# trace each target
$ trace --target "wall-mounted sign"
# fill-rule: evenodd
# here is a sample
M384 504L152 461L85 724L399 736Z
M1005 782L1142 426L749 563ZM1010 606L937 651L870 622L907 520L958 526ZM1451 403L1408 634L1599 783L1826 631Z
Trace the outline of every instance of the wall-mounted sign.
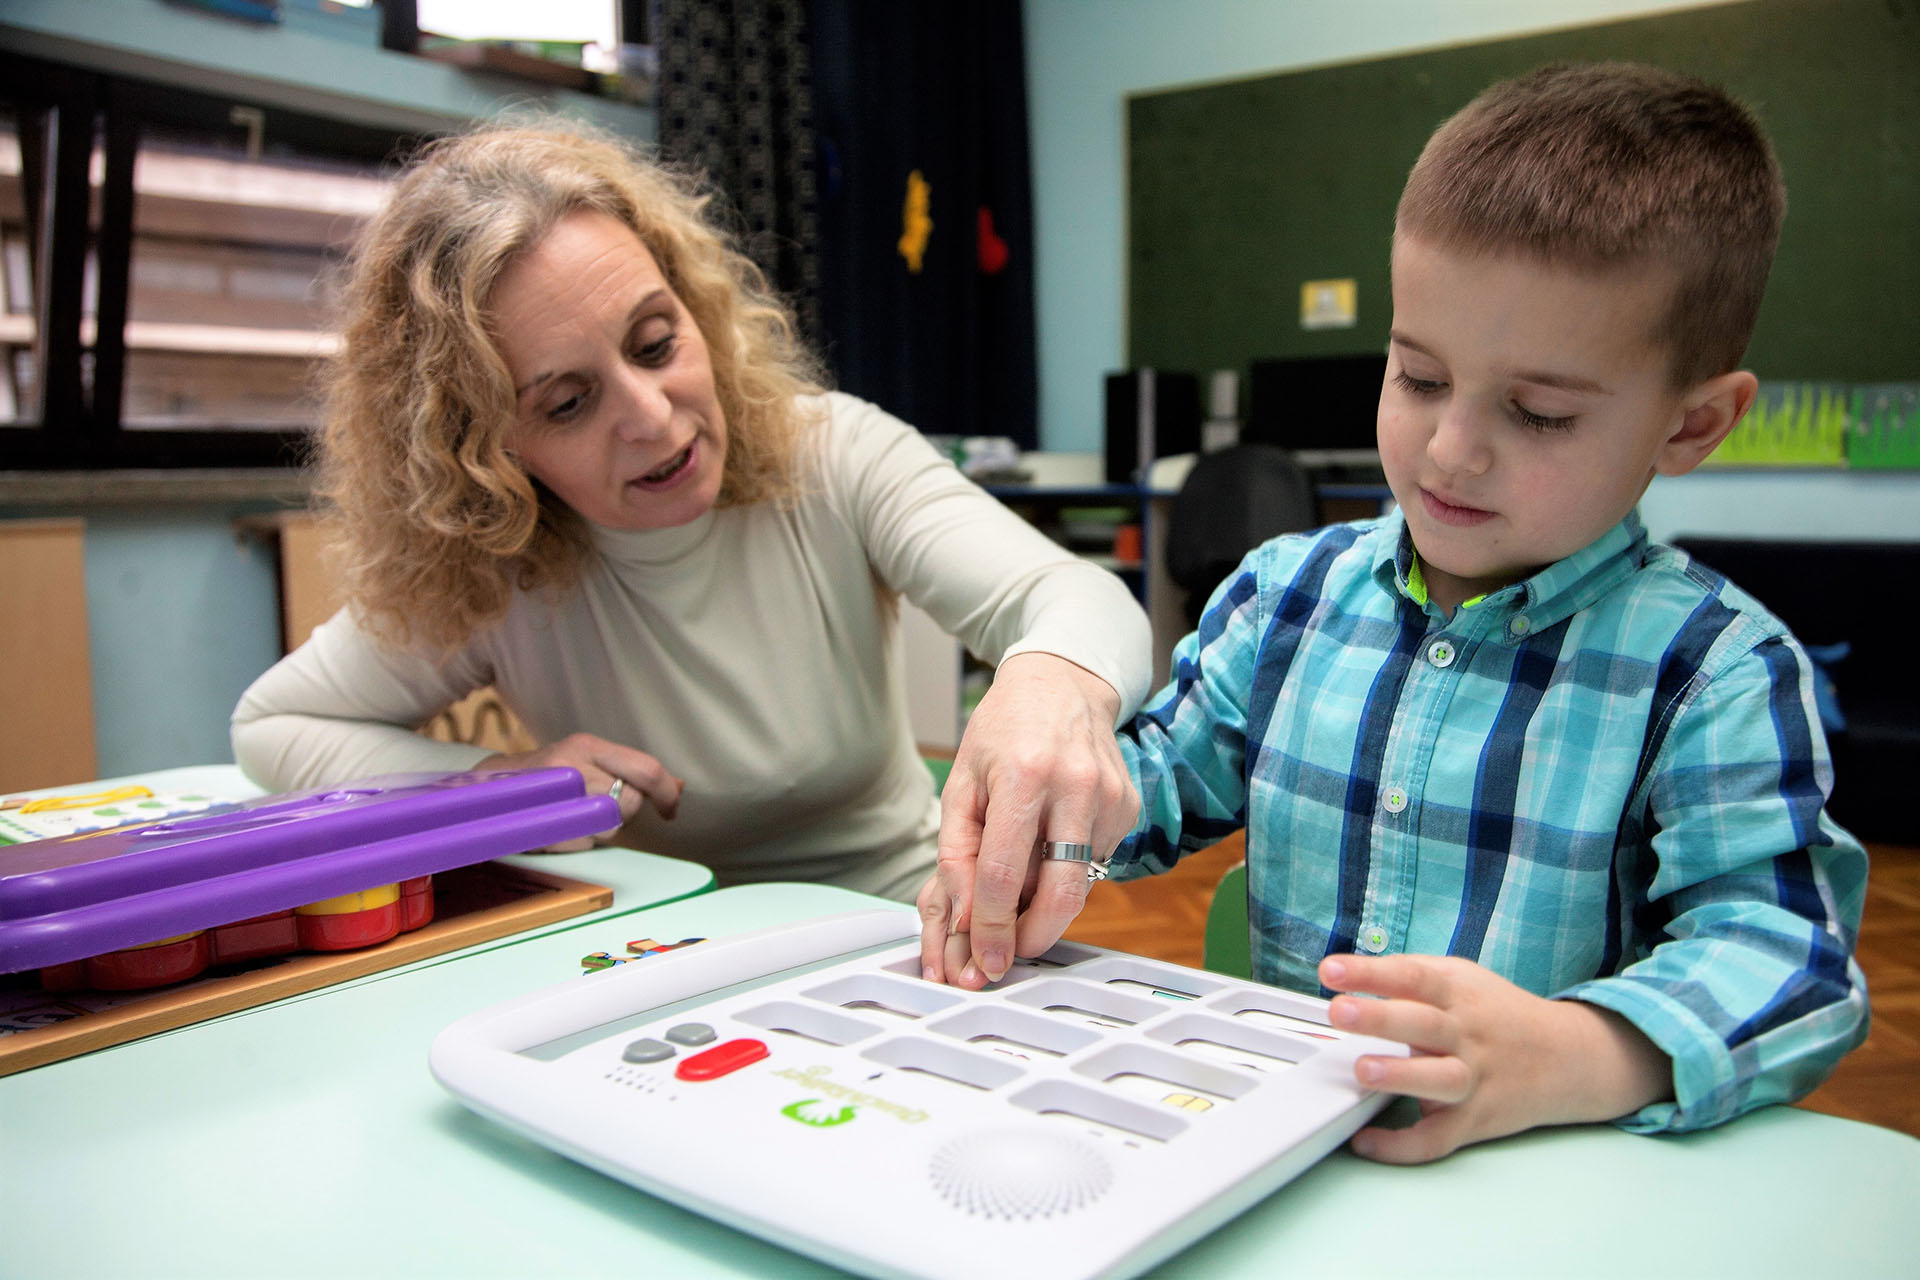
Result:
M1310 330L1354 327L1357 316L1357 286L1354 278L1303 282L1301 293L1301 327Z

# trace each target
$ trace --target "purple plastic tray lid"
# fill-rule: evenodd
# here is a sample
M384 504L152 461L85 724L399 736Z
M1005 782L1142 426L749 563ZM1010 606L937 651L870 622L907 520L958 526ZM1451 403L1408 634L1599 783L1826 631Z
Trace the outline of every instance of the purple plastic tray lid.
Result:
M21 970L109 951L609 830L621 821L617 803L606 795L587 795L578 771L557 768L479 773L387 775L339 786L267 796L171 820L0 847L0 973Z

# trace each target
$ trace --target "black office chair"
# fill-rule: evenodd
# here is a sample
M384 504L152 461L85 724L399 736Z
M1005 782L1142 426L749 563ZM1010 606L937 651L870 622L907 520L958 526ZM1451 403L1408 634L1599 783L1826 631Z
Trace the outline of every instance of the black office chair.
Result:
M1173 500L1167 527L1166 566L1170 578L1186 591L1185 611L1190 626L1195 626L1209 596L1254 547L1274 536L1314 528L1320 523L1312 481L1287 450L1272 445L1245 443L1200 456Z

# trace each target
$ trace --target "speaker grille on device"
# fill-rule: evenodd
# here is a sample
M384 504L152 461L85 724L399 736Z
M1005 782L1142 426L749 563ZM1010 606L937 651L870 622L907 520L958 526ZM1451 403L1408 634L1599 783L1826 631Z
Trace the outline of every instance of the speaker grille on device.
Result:
M1101 1153L1070 1135L1016 1130L985 1130L954 1139L933 1154L929 1171L935 1190L954 1207L975 1216L999 1219L1035 1219L1069 1213L1090 1203L1109 1190L1114 1177L1111 1165Z

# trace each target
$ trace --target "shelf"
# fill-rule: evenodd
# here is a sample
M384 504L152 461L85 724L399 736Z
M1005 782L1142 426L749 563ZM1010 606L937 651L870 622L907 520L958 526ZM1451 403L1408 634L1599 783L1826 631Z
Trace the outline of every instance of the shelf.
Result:
M336 354L341 344L337 334L305 330L240 328L233 326L128 321L123 332L127 349L202 354L226 354L318 359ZM28 315L0 314L0 344L30 345L34 337L34 322ZM81 345L91 347L98 335L93 317L86 317L81 324Z
M604 129L651 142L658 132L655 110L477 69L469 69L286 27L259 29L153 3L76 4L71 0L7 0L0 23L0 41L17 53L198 92L230 96L262 105L408 132L443 132L520 107L582 116Z

